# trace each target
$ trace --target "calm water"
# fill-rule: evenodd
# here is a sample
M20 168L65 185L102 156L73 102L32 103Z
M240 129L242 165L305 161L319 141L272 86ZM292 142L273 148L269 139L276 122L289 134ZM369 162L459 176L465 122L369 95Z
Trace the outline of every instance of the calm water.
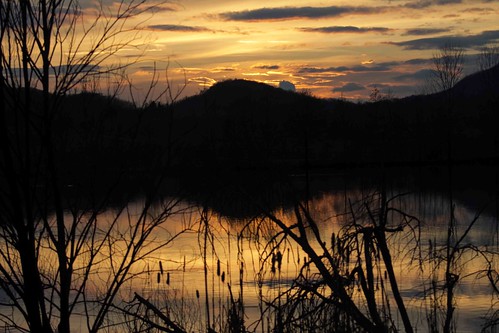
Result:
M165 224L163 232L156 235L158 241L186 229L190 229L143 263L140 269L147 273L134 280L130 288L150 299L184 327L189 330L204 330L208 322L217 331L222 331L227 322L227 310L235 303L240 304L240 312L244 314L245 328L257 331L268 331L273 328L275 316L269 309L269 304L275 307L286 299L279 296L291 287L307 259L298 245L290 240L281 241L280 228L261 215L228 217L218 211L194 202L183 201L178 206L180 211ZM443 270L428 261L428 253L444 247L447 237L448 223L453 205L456 228L454 240L458 240L475 218L475 224L461 244L489 251L498 251L497 188L493 177L486 178L482 172L460 170L450 179L440 170L426 170L417 177L407 176L403 170L389 180L383 177L388 199L392 197L391 206L417 219L410 223L413 229L407 228L391 237L389 242L401 291L410 313L413 324L419 332L427 331L428 291L432 279L443 280ZM303 175L296 175L293 190L308 198L308 208L326 241L351 221L351 215L344 214L350 207L368 200L379 188L378 181L364 175L315 174L310 177L308 187ZM478 256L469 250L463 251L456 263L459 282L456 288L456 327L458 332L475 332L480 330L488 314L497 310L498 294L494 295L484 271L488 259L492 264L492 269L499 269L497 255ZM273 213L288 226L294 225L296 217L289 201L273 207ZM278 251L282 257L280 270L272 259ZM237 205L241 205L237 193L230 193L227 204L231 204L231 196ZM393 318L398 327L404 327L395 310ZM249 201L258 201L253 197L245 197ZM450 183L453 189L452 196L448 190ZM131 204L139 209L141 202ZM307 274L315 274L313 266Z
M496 168L457 168L450 179L442 169L392 170L388 172L315 173L309 176L296 175L289 181L266 182L259 178L244 179L239 184L236 177L224 182L220 179L204 183L203 189L194 192L191 186L183 186L189 190L177 195L166 195L164 199L155 203L149 213L152 218L174 203L173 214L155 232L142 253L160 246L158 251L147 255L133 267L134 277L125 283L118 298L128 303L136 293L151 301L170 318L190 332L205 332L208 324L218 332L227 331L231 311L244 319L244 325L249 331L270 332L275 328L278 310L283 308L288 298L286 294L301 273L305 278L313 278L317 272L313 265L304 269L309 259L295 242L283 237L282 230L261 212L268 211L289 227L295 224L294 204L298 202L307 207L327 248L331 248L332 234L339 235L355 218L358 224L366 224L366 217L360 214L366 202L376 202L382 187L393 210L388 216L390 220L405 222L403 231L391 234L388 240L400 289L412 321L418 332L427 332L432 280L442 290L445 266L439 256L444 255L452 206L455 226L453 241L467 248L458 254L453 272L459 277L455 292L455 323L457 332L477 332L494 311L498 311L499 295L493 293L486 270L499 270L498 180ZM114 239L115 252L111 262L119 262L120 246L124 249L130 224L137 219L142 210L144 200L136 199L118 217L116 227L120 236ZM86 292L98 294L103 291L114 268L104 261L96 266L96 270ZM109 208L98 217L102 227L117 218L117 209ZM394 302L391 298L392 321L399 327L403 327ZM385 268L381 261L375 264L375 275L380 285ZM75 316L72 329L86 331L85 321ZM365 309L359 290L353 288L351 298ZM117 313L112 315L111 322L123 322L124 315ZM124 326L112 326L116 332L127 331ZM376 285L376 295L380 301L382 287ZM57 258L52 254L44 257L47 263ZM311 241L312 247L318 250L321 244ZM137 310L133 306L123 303L130 310ZM323 288L322 293L327 296L330 290ZM470 223L476 220L474 226L468 231ZM479 256L472 249L482 250ZM311 230L306 234L313 240Z

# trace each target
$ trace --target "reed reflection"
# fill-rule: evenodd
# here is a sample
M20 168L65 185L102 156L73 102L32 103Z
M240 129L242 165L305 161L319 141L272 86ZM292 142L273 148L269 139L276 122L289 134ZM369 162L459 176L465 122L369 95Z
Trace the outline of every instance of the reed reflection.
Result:
M144 287L135 289L182 327L198 330L231 331L235 328L251 331L293 330L299 327L320 331L361 329L368 330L393 327L423 331L443 330L447 324L453 330L477 330L491 318L498 295L494 290L497 286L497 218L490 207L479 211L457 200L453 206L448 205L448 198L440 192L409 191L405 188L391 187L383 193L370 186L350 187L317 192L309 201L293 207L286 206L244 218L227 217L206 207L192 206L166 226L174 231L185 227L187 219L192 231L182 235L146 266L150 273ZM452 218L454 222L450 232L448 220ZM184 313L196 313L187 317Z

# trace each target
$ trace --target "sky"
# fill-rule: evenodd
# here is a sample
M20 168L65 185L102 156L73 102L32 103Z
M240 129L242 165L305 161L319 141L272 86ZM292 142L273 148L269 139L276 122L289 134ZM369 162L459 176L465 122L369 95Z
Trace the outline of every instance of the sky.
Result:
M151 80L154 68L163 72L168 66L168 77L174 85L187 81L183 95L193 95L219 81L230 79L245 79L263 82L276 86L282 81L293 83L297 91L307 91L318 97L329 98L367 99L374 87L397 98L422 92L434 56L442 46L450 44L464 49L466 53L466 74L478 69L474 57L483 46L499 45L499 0L334 0L330 1L276 0L270 1L180 0L165 2L143 14L140 35L142 46L140 59L129 68L129 76L139 85ZM122 51L120 56L129 57L139 50Z

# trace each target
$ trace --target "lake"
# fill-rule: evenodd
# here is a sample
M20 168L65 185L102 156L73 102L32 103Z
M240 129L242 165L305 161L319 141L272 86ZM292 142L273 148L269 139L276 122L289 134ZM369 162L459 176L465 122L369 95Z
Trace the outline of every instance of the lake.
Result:
M100 327L110 332L134 332L175 326L189 332L206 332L208 327L215 332L292 332L371 331L375 325L385 325L401 331L409 329L415 332L473 332L498 330L499 278L498 172L496 166L458 166L460 167L384 168L341 170L320 170L283 177L255 172L213 172L166 180L160 198L151 202L136 193L132 201L116 200L96 213L73 210L65 211L69 228L76 218L75 241L69 250L82 246L74 264L72 297L72 330L83 331L97 318L109 287L117 284L116 275L123 278ZM41 275L47 282L58 281L57 258L49 235L44 234L44 224L40 224L39 250ZM17 325L23 326L21 317L7 302L7 294L1 294L3 313ZM47 293L47 305L56 313L58 295ZM88 226L97 228L88 236L82 237ZM17 269L14 258L5 257L13 269ZM144 242L136 236L153 231ZM84 281L89 260L94 265ZM9 245L3 244L2 253L9 254ZM123 270L133 260L130 270Z
M455 309L449 327L458 332L477 332L491 319L497 319L498 297L491 285L491 278L497 288L498 253L499 247L497 172L493 167L461 167L452 169L452 178L445 168L393 169L386 172L360 170L340 173L321 172L294 175L288 183L261 184L262 196L255 195L255 190L217 180L207 186L209 192L185 197L175 206L178 212L170 217L156 236L156 242L182 231L189 230L142 262L138 270L144 272L131 282L128 290L144 296L187 331L204 331L208 325L218 332L227 331L229 322L251 331L268 332L280 329L311 331L322 327L325 332L334 328L329 323L339 321L351 329L355 326L341 314L331 315L331 290L310 254L269 217L275 218L288 228L297 225L297 215L293 204L299 201L318 229L316 235L310 222L305 222L307 241L315 253L322 255L325 248L335 258L346 258L343 253L335 257L340 236L352 246L348 250L348 263L342 262L341 279L351 279L349 286L345 288L353 302L366 314L370 311L366 298L366 289L375 300L381 316L403 331L404 327L393 296L384 259L380 253L378 239L373 237L369 246L361 239L372 224L371 218L382 207L389 210L387 228L400 229L385 232L399 289L415 332L429 332L432 323L441 331L445 321L448 287L452 283L452 305ZM360 275L354 275L355 266L363 267L367 287L362 286ZM139 211L142 204L139 200L129 205ZM157 211L173 198L167 197L163 203L157 203ZM368 273L367 261L371 261L371 278ZM382 200L390 202L387 206L380 205ZM209 205L216 197L217 205ZM448 228L452 219L452 233Z

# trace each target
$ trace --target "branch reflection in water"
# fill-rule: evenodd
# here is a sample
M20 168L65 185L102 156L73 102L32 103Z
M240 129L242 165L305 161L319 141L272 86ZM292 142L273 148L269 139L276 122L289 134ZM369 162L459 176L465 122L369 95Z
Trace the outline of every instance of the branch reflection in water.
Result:
M491 329L497 324L498 280L498 241L497 208L493 205L494 197L481 196L484 205L476 206L477 190L469 199L464 191L456 191L452 205L444 191L419 189L410 191L404 186L377 187L363 185L317 191L308 202L267 211L262 207L261 213L244 218L226 217L204 205L195 206L174 218L167 227L169 233L185 228L187 219L193 231L182 235L147 263L148 277L141 285L134 282L130 289L147 299L173 323L187 331L243 332L295 331L299 328L303 331L388 331L393 329L422 332L473 331ZM141 321L148 312L135 301L135 322ZM169 324L155 316L155 323L172 328ZM453 222L449 232L450 218Z

